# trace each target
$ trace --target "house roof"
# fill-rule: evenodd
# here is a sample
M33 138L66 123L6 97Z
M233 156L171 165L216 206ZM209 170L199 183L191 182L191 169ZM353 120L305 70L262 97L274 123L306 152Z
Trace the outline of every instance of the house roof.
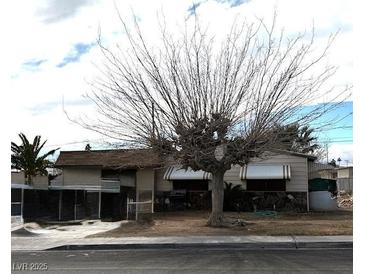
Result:
M115 149L111 150L103 150L81 151L61 151L59 156L55 164L55 167L102 167L107 168L130 169L140 168L147 167L155 167L159 166L160 161L158 155L152 151L148 149Z
M349 166L347 167L339 167L335 169L337 170L349 169L353 169L353 166Z
M336 167L335 167L332 165L324 163L315 163L314 166L313 166L316 171L332 171L330 172L336 171Z
M96 167L122 169L132 169L148 167L158 167L162 164L160 159L157 154L150 149L112 149L112 150L70 151L61 151L59 156L55 164L55 168L70 167ZM316 157L310 155L281 150L275 150L276 153L288 154L307 158L315 161Z
M279 153L292 155L300 157L307 158L309 160L313 160L313 161L317 159L317 157L315 156L303 153L296 152L285 150L277 149L273 149L270 151L274 152Z

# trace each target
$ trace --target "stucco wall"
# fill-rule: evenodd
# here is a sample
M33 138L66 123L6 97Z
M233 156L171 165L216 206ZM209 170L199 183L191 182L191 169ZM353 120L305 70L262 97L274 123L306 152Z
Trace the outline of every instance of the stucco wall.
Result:
M144 168L146 169L141 169L137 170L136 175L136 183L137 197L137 201L142 201L153 200L154 194L154 183L155 173L154 169L150 168Z
M22 172L11 172L11 183L14 184L25 184L25 182L24 173Z
M172 189L172 182L167 180L163 180L163 177L167 169L163 168L165 169L156 169L155 172L155 190L158 191L171 191Z
M136 175L136 180L137 190L152 190L154 187L154 169L150 168L145 168L147 169L141 169L137 170Z
M34 188L41 189L48 189L48 176L36 176L33 180L33 184Z
M48 176L34 176L33 179L32 186L37 189L47 189L48 187ZM11 183L14 184L25 184L25 179L23 170L19 172L11 172Z
M337 177L340 178L353 178L353 169L351 168L347 168L343 169L338 169L337 172Z
M231 169L227 171L226 172L224 176L224 181L228 182L226 183L231 183L235 185L242 185L243 189L246 189L246 182L241 180L240 181L239 174L241 167L238 165L233 165Z
M93 168L64 168L63 171L63 184L64 186L75 185L100 185L101 181L101 169Z

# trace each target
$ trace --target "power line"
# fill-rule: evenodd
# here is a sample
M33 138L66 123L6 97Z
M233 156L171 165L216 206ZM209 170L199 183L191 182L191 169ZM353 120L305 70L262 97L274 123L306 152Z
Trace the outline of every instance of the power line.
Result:
M351 139L347 140L335 140L321 141L317 141L320 143L326 144L327 143L334 143L349 142L353 142L353 140Z
M100 139L96 139L92 140L88 140L80 141L65 143L62 144L48 145L44 147L54 147L58 146L59 147L69 145L75 144L90 143L94 142L97 143L101 141Z
M339 137L328 138L326 139L333 140L352 140L353 139L352 136L341 136Z
M308 123L312 126L317 125L327 126L325 125L328 124L337 123L344 120L350 116L354 115L353 114L353 112L349 112L349 113L342 117L337 118L337 121L336 118L331 119L327 119L331 121L316 122Z
M339 127L326 128L318 130L318 132L327 131L333 130L336 129L351 129L354 127L352 126L337 126Z

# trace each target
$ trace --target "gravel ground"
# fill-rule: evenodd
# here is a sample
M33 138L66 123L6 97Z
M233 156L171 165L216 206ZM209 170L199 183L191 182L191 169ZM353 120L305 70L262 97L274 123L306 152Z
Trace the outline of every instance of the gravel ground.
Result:
M209 214L207 211L155 213L152 222L142 224L134 222L123 223L117 228L87 236L88 237L116 237L139 236L183 236L224 235L270 235L274 236L287 235L311 235L315 236L332 235L352 235L353 221L352 210L342 210L337 212L317 213L280 213L276 216L266 217L262 216L258 216L253 213L226 213L226 227L217 228L209 227L206 224Z

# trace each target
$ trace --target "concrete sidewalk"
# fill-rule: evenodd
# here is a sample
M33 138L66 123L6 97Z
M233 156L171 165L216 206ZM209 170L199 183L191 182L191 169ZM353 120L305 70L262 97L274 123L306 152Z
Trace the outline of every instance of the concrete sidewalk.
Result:
M274 248L291 248L295 249L302 248L352 248L353 236L215 236L165 237L132 237L110 238L60 238L41 236L30 236L28 237L12 237L12 251L29 251L58 250L91 250L95 249L100 250L126 249L143 248L189 248L193 247L202 248Z
M201 248L303 248L309 247L322 248L352 248L352 236L186 236L154 237L131 237L109 238L86 238L89 236L100 232L107 231L117 228L125 221L113 222L102 222L98 220L83 221L79 224L68 225L56 224L43 227L36 223L28 223L20 227L14 227L12 230L12 251L39 251L52 249L61 250L103 250L147 248L190 248L194 247Z

